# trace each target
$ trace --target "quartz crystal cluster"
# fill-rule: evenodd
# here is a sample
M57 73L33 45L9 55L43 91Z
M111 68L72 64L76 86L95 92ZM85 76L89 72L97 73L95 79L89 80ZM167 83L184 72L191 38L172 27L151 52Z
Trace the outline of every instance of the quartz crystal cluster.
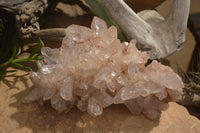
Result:
M113 104L125 104L132 114L143 114L150 119L155 119L159 117L162 110L166 109L169 101L174 101L180 98L183 86L183 84L180 78L170 67L162 65L162 64L156 61L152 61L150 64L146 65L149 58L147 53L139 51L135 45L137 40L131 40L130 43L125 42L121 43L117 38L117 29L113 26L107 28L106 23L102 20L96 17L94 17L90 28L76 25L72 25L66 28L66 35L60 48L54 49L47 47L41 49L44 60L40 64L40 69L36 72L31 72L31 78L35 86L24 100L27 102L32 102L37 100L42 101L50 100L52 107L59 112L68 111L75 105L82 111L87 111L90 115L95 116L101 115L103 113L103 109Z

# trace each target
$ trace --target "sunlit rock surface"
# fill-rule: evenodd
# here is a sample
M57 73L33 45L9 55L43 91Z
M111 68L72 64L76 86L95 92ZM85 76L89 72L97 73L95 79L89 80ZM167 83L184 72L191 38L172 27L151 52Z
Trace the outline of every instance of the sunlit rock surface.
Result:
M113 26L107 28L106 23L102 20L96 17L94 17L90 28L74 25L69 26L66 30L66 36L63 40L61 48L57 49L52 49L48 47L45 47L41 50L44 57L44 61L40 63L40 70L31 73L32 80L35 85L35 89L32 90L24 100L24 102L32 102L37 100L42 101L50 100L52 107L59 112L68 111L75 105L82 111L86 111L93 116L97 116L103 114L103 109L113 104L125 104L133 115L143 114L150 119L155 119L159 118L161 111L167 109L169 101L174 101L179 99L183 88L183 84L180 78L170 67L162 65L156 61L154 61L150 64L146 66L147 61L149 57L147 53L139 51L135 46L137 40L131 40L130 43L125 42L121 43L117 38L117 29Z

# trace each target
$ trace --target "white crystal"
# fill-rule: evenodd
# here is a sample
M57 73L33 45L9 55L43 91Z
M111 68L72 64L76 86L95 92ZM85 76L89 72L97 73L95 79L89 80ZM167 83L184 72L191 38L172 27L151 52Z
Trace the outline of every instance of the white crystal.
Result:
M87 108L88 113L92 115L93 116L98 116L102 114L103 113L103 109L94 97L90 97L88 101L88 110Z
M83 101L85 100L80 100L77 102L77 106L79 110L83 111L87 111L88 105L87 100Z
M63 84L60 89L60 95L64 100L68 101L72 99L72 97L73 91L72 93L73 89L73 81L71 77L66 77L63 82Z
M101 107L105 108L111 105L112 103L113 105L114 100L113 99L110 95L103 91L97 90L93 95L95 98L97 102L98 100L98 102L101 106Z
M54 109L60 112L70 110L74 104L82 111L86 111L93 116L97 116L103 114L103 109L113 104L125 104L130 111L134 114L138 114L142 113L150 119L154 119L158 118L162 110L167 109L167 101L174 101L180 98L183 86L183 84L179 76L173 72L171 68L154 61L147 66L145 66L149 57L147 53L139 51L136 47L136 40L134 39L129 42L121 43L117 36L117 29L113 26L107 28L106 23L102 20L96 17L95 16L91 25L91 29L86 27L76 25L72 25L66 28L66 35L63 40L60 48L54 49L46 47L41 49L44 60L40 62L40 68L37 73L33 72L31 74L31 78L35 86L35 87L24 100L26 102L32 102L38 100L42 103L46 100L51 100L51 104Z
M125 103L124 103L129 110L130 110L132 114L137 115L139 115L142 111L142 107L140 107L140 106L135 99L130 100L125 101Z
M56 89L54 88L45 88L43 92L43 96L42 96L44 101L47 100L51 99L54 95L56 93Z
M105 22L105 21L102 20L96 17L94 17L91 25L91 29L96 32L95 33L97 36L98 34L107 30L107 26Z
M73 104L71 101L66 101L63 99L62 98L59 93L56 93L51 99L51 104L54 109L59 112L68 111L72 108Z

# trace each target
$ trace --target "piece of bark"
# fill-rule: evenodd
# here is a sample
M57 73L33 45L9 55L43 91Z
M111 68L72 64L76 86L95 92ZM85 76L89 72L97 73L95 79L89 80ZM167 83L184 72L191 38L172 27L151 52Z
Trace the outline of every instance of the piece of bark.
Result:
M42 15L49 5L53 3L54 0L1 0L0 3L0 8L1 14L0 12L0 17L4 17L7 16L7 18L11 18L16 22L14 22L16 30L16 31L22 39L23 38L30 38L33 33L38 31L40 28L38 21L39 17Z
M35 41L40 37L44 42L48 42L61 43L63 39L65 36L65 28L48 28L50 29L45 29L39 30L36 32L32 33L31 38L23 38L23 40L20 40L26 43L30 42L34 42Z

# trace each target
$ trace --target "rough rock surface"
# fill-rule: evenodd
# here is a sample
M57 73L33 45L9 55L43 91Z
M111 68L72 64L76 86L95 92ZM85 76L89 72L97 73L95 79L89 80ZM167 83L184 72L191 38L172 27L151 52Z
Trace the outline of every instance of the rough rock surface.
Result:
M6 77L7 85L1 82L0 87L0 133L70 133L86 133L90 132L101 133L116 133L128 133L132 132L137 133L200 133L200 121L195 117L190 115L184 107L179 105L175 103L169 103L169 107L167 110L163 111L159 120L152 121L147 119L142 115L135 116L130 113L125 106L121 105L113 105L105 109L103 115L96 117L92 117L87 113L80 112L77 108L73 108L69 113L58 113L54 110L53 110L48 102L41 106L36 103L28 104L23 104L21 101L26 94L30 91L33 85L27 72L21 71L19 70L15 76L10 76Z
M113 104L120 104L124 103L131 112L135 115L142 113L150 119L155 119L159 118L160 112L168 107L167 103L170 99L174 101L180 98L183 86L183 84L179 76L173 72L171 68L163 65L155 61L146 66L145 65L149 57L146 53L139 51L135 46L136 41L134 39L129 43L121 43L117 38L117 30L113 25L108 29L104 21L94 16L91 26L91 29L82 26L74 25L69 26L66 30L66 36L63 40L61 48L57 49L52 49L48 47L42 48L42 52L44 59L38 72L32 72L31 77L35 87L24 100L24 102L32 102L36 100L45 101L50 100L53 108L59 112L68 111L72 108L74 104L82 111L86 111L93 116L97 116L103 114L103 109Z

